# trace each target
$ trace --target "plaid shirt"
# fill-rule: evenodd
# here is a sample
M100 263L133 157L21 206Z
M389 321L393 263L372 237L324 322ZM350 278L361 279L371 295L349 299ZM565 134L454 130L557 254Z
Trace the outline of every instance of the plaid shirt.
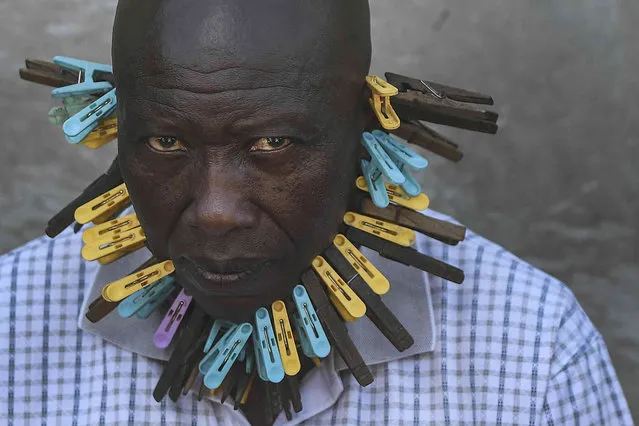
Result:
M460 267L466 272L466 282L459 286L370 255L372 261L391 279L392 289L385 299L419 288L423 294L396 314L422 331L415 336L417 350L391 354L374 349L385 339L380 334L361 350L376 379L364 389L331 357L302 381L303 411L289 424L327 425L362 424L558 424L632 425L632 420L602 338L566 286L470 231L466 240L453 248L423 237L418 240L418 250ZM3 302L0 309L2 349L0 364L2 386L6 390L0 397L0 415L4 424L81 425L167 424L216 425L247 424L242 414L215 400L196 401L192 392L175 403L165 400L158 404L150 396L161 371L161 362L145 356L135 340L109 343L98 330L83 331L77 327L84 299L90 295L98 267L80 260L81 238L68 230L54 241L43 237L0 257L0 290ZM125 337L131 326L123 319L118 326ZM356 341L358 325L349 325ZM282 415L276 423L287 424Z

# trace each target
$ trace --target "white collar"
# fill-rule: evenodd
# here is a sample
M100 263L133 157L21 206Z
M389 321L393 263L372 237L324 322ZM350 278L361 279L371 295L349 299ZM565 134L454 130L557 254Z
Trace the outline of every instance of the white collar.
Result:
M350 336L368 365L380 364L414 355L432 351L435 344L435 323L428 275L414 268L409 268L381 257L375 252L363 248L363 253L390 281L391 289L382 299L414 338L414 345L403 352L398 352L375 327L368 319L361 319L347 324ZM123 277L151 256L147 249L141 249L109 265L100 266L90 290L86 293L78 320L78 324L81 329L98 336L124 349L146 357L161 360L168 360L173 346L166 349L157 349L153 343L153 336L163 317L163 313L156 311L147 319L121 318L115 310L97 323L92 323L84 317L90 303L99 296L104 285ZM337 371L345 370L346 366L340 358L336 356L335 367ZM420 247L423 237L417 233L417 247Z

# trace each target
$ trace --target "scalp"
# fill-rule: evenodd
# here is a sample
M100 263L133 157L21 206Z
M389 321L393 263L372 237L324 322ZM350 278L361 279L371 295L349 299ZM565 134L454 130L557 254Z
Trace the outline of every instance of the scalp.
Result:
M140 77L174 72L177 78L185 71L207 75L221 70L252 69L269 73L283 70L292 75L308 75L318 80L337 75L342 78L361 82L370 65L370 21L368 0L145 0L119 0L114 26L112 56L118 89L132 86Z

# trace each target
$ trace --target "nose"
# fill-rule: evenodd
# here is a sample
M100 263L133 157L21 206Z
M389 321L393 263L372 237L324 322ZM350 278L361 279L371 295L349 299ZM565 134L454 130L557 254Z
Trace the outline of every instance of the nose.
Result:
M197 228L209 236L223 236L235 230L252 228L257 225L259 218L257 207L251 202L247 192L247 186L237 181L237 177L222 172L218 170L209 172L204 182L196 190L193 201L185 213L187 223L191 226Z

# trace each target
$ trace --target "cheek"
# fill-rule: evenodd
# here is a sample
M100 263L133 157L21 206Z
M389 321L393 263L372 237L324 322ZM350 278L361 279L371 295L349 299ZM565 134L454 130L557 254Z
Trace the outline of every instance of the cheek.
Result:
M336 229L346 208L356 175L356 165L354 152L333 152L327 150L319 152L315 152L296 162L296 167L276 180L267 180L269 187L262 185L259 190L260 202L281 227L290 235L304 243L314 245L313 241L324 240L332 235L329 231Z
M188 196L188 183L187 170L151 161L147 156L128 147L120 147L119 151L120 165L125 182L130 193L133 206L147 237L147 242L153 253L159 256L168 256L167 240L182 210Z

